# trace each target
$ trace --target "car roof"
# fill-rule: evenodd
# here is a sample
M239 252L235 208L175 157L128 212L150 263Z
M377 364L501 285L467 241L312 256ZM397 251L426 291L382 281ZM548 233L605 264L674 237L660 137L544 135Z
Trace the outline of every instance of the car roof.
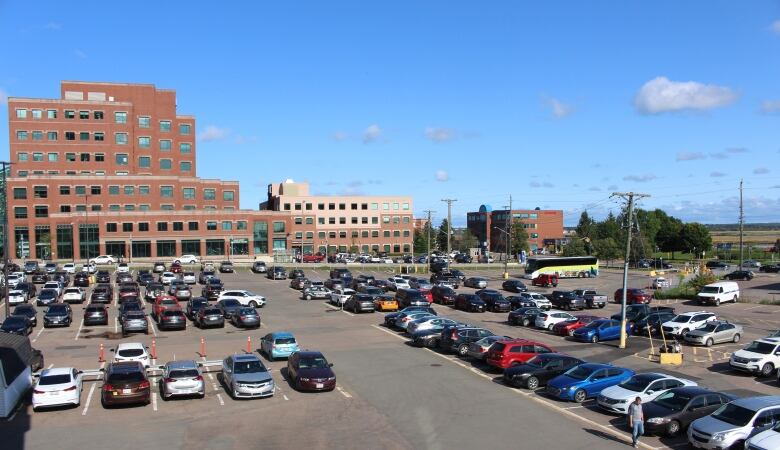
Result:
M128 342L126 343L119 343L117 346L117 350L124 349L145 349L144 345L142 343L134 342Z
M260 361L259 357L253 354L234 354L233 357L235 361L256 361L254 360Z
M324 355L319 351L312 351L306 350L308 351L301 351L296 353L302 358L304 358L324 357Z
M690 385L688 386L684 386L671 389L670 391L686 393L692 396L704 394L710 394L717 393L722 394L728 396L732 395L720 392L712 391L701 386L694 386Z
M741 398L736 400L735 399L732 403L737 406L745 407L751 409L756 409L765 407L772 406L780 405L780 396L758 396L754 397Z
M49 369L44 369L39 376L43 377L48 376L69 374L75 369L72 367L56 367Z
M757 339L756 342L760 342L767 343L776 344L780 343L780 337L767 337L765 338Z
M273 338L289 338L294 337L292 333L287 331L281 331L277 332L270 333Z
M170 369L193 369L191 368L197 369L198 365L192 360L177 360L166 363L166 366Z
M634 378L637 378L646 379L650 381L653 381L661 379L670 378L674 378L673 376L660 373L655 373L652 372L648 373L643 373L635 375Z
M114 362L109 364L109 371L114 372L130 372L139 370L143 371L143 367L140 362L136 361L122 361L120 362Z

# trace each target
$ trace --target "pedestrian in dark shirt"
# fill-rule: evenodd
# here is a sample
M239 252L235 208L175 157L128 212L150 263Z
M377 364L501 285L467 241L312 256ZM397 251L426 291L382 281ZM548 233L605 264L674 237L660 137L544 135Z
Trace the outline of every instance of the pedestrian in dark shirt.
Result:
M631 403L628 409L628 422L629 426L632 430L632 444L634 448L638 448L638 441L640 436L644 434L644 428L643 424L644 420L642 406L640 397L636 397L635 401Z

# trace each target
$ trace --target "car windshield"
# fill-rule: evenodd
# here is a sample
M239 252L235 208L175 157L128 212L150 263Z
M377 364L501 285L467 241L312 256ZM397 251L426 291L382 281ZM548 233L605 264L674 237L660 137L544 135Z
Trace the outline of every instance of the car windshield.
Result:
M221 314L221 311L218 309L214 308L210 308L208 309L204 309L203 312L204 315L217 315Z
M242 315L257 315L257 313L255 309L253 308L240 308L239 310L239 314Z
M622 388L636 392L643 392L652 380L645 377L633 377L620 384Z
M672 322L681 323L686 323L690 321L691 316L685 315L679 315L672 319Z
M744 349L746 351L763 354L768 354L772 352L775 348L775 344L763 343L765 342L754 341Z
M194 369L178 369L170 371L168 377L176 379L185 378L194 378L199 376L198 370Z
M48 313L64 313L68 311L67 305L63 304L54 304L49 307Z
M706 286L702 288L701 293L718 293L718 287L708 286Z
M674 411L681 411L690 400L691 396L687 394L679 392L672 391L668 391L655 399L653 402Z
M235 373L240 374L253 373L266 372L267 370L260 360L252 360L250 361L236 361L234 364L234 369Z
M737 426L744 426L748 424L755 414L755 411L736 405L732 403L729 403L722 406L712 414L712 417L727 423Z
M588 378L594 371L594 369L588 367L578 366L566 372L566 375L572 378L579 380L584 380Z
M328 367L327 361L322 357L316 357L312 358L302 358L299 363L299 368L303 369L314 368L323 368Z
M240 306L240 302L238 300L234 299L224 299L222 302L223 306L230 307Z
M49 375L40 377L38 385L42 386L62 384L69 383L71 380L70 374L60 374L58 375Z
M584 326L583 328L588 329L595 329L597 328L605 322L595 321L593 321Z
M714 323L709 323L698 329L701 330L705 332L713 332L717 328L718 324Z
M4 322L3 323L4 326L20 326L26 324L27 320L26 318L18 316L11 316L7 318L6 318Z
M132 311L127 314L127 319L132 319L136 320L145 318L145 314L143 312L139 311Z
M117 354L122 357L138 357L144 354L144 350L142 349L124 349L118 351Z
M110 374L108 380L108 384L116 383L139 382L144 380L144 374L139 371L135 371L131 372L118 372Z
M276 338L274 342L277 344L285 345L288 344L295 344L296 342L295 338L291 337L288 337L284 338Z

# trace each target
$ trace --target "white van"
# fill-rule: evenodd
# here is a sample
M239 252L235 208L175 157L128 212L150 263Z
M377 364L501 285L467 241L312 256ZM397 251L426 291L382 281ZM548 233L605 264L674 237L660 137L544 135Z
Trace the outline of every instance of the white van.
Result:
M700 305L709 304L717 306L722 302L726 302L730 301L735 303L738 301L740 294L738 283L731 281L724 281L705 285L697 295L697 300Z

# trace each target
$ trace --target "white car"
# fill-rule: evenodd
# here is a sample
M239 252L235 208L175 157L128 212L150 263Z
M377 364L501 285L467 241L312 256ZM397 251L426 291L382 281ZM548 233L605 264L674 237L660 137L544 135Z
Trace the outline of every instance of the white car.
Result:
M780 338L763 338L753 342L743 349L737 351L732 354L729 361L729 366L734 369L745 372L753 373L765 377L771 376L780 365Z
M705 311L696 311L694 312L688 312L678 315L671 320L663 323L662 328L664 334L683 337L687 332L703 326L708 322L717 320L716 314Z
M597 399L598 406L605 410L613 413L626 414L629 406L637 397L641 398L643 403L651 401L663 393L670 389L686 386L696 386L697 382L660 373L644 373L642 374L637 374L620 384L608 387L601 391Z
M217 301L224 299L236 299L241 305L255 308L260 307L264 307L266 303L265 297L253 293L245 290L227 290L220 293Z
M139 362L146 367L150 366L151 357L146 346L140 343L120 343L116 348L111 350L114 352L113 362L135 361Z
M331 299L331 303L338 305L343 305L349 298L355 294L354 290L347 288L342 289L338 289L332 290L330 295Z
M159 276L159 280L162 284L166 285L170 285L171 282L178 279L177 275L171 272L164 272Z
M75 263L64 263L62 267L62 271L69 274L75 274L76 268L76 267Z
M37 381L33 389L32 404L35 411L44 407L51 407L67 405L72 405L79 406L82 387L82 373L74 368L69 367L67 368L58 368L44 369Z
M535 325L537 328L541 328L545 329L552 330L553 326L557 323L569 320L576 320L576 317L566 312L558 310L549 310L541 313L536 316Z
M66 303L83 303L86 298L86 292L82 288L78 287L69 287L64 289L62 300Z
M431 317L427 317L419 321L415 320L410 322L407 327L407 333L411 334L418 331L433 329L439 329L446 325L453 325L458 323L457 321L450 319L442 317L433 316Z
M773 427L763 431L749 438L745 443L745 449L767 450L776 449L780 449L780 424L773 425Z
M8 275L8 286L11 288L16 288L18 285L23 279L23 277L19 277L17 274L13 274L13 273Z
M109 265L114 264L118 261L113 256L109 255L100 255L90 260L89 262L98 265Z
M408 280L401 277L389 277L388 280L393 291L397 291L399 289L409 289L410 287Z
M744 260L742 266L743 268L747 268L760 269L762 265L761 262L754 260Z
M527 301L533 302L537 308L550 310L552 307L552 305L549 299L548 299L541 294L536 292L522 292L516 295L522 298Z
M130 269L128 263L119 263L115 271L115 273L129 273Z
M195 255L188 254L186 255L182 255L174 260L174 262L177 262L181 264L199 264L200 262L197 256Z
M183 272L182 277L182 281L186 284L196 284L197 282L197 278L194 272Z
M42 289L52 289L56 291L58 297L62 295L62 288L61 284L57 281L50 281L45 283Z
M90 274L92 274L96 272L97 271L97 267L94 261L90 261L89 263L83 266L81 270Z
M663 277L658 277L653 280L652 286L654 290L655 289L669 288L671 285L670 281Z
M10 290L8 300L9 305L14 305L27 302L27 296L25 292L21 290Z

